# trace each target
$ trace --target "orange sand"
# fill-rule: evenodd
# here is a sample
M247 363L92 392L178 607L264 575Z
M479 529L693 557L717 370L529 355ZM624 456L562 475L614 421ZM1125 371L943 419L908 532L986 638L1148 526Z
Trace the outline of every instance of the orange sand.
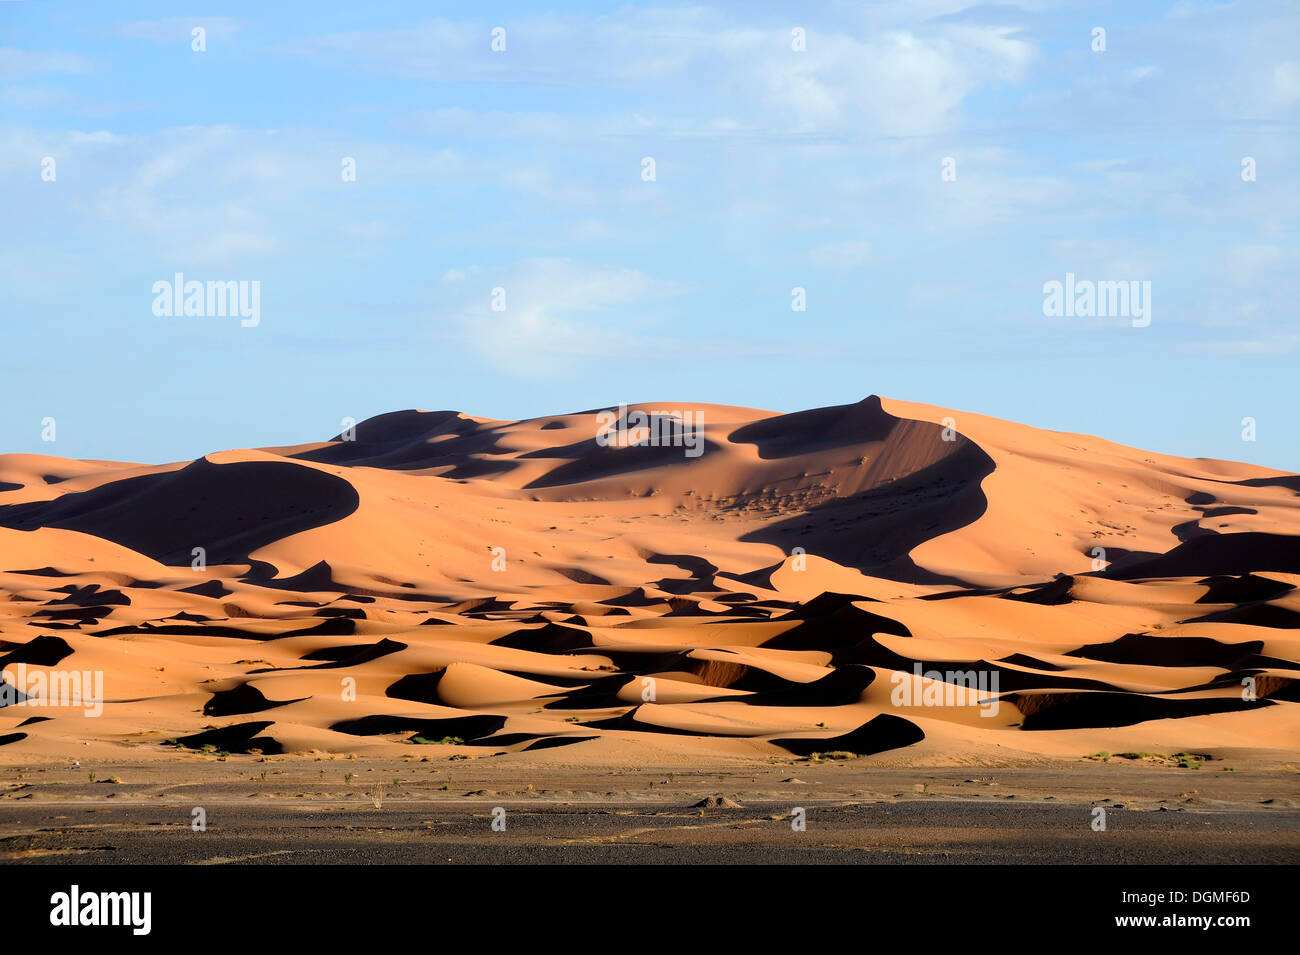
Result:
M635 405L701 414L707 446L697 458L676 447L600 447L596 411L510 422L407 410L360 423L355 440L216 453L192 463L157 466L0 455L0 662L10 683L75 672L102 676L102 701L0 707L0 763L94 755L170 756L169 740L235 752L486 752L567 746L574 757L660 751L770 755L831 750L1056 754L1244 748L1295 752L1300 725L1300 477L1246 464L1156 455L1087 436L1048 432L985 417L872 397L854 405L782 415L716 405ZM964 671L985 679L975 690L951 685Z

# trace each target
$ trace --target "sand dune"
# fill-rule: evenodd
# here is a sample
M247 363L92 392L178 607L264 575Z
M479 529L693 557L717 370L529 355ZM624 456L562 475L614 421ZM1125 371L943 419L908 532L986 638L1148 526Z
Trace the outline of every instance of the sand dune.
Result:
M235 752L477 753L562 747L574 758L649 749L758 755L843 753L1084 755L1098 750L1213 751L1216 746L1294 753L1300 737L1300 477L1242 463L1177 458L949 410L870 397L856 404L781 415L728 406L648 404L613 410L620 428L642 411L662 440L624 446L608 441L609 408L509 423L448 412L399 411L359 423L354 434L299 446L224 452L166 466L0 455L0 665L13 688L0 705L0 763L91 753L174 758L179 747ZM685 453L681 425L662 421L667 408L702 422L697 455ZM86 679L81 697L59 700L52 687L73 673Z

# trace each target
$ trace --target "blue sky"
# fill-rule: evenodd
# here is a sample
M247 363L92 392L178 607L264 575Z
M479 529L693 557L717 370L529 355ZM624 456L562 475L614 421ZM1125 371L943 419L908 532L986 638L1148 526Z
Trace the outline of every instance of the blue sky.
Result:
M1 354L0 451L145 461L182 460L213 450L326 439L342 421L412 406L512 419L634 402L714 402L789 411L886 395L1104 437L1161 452L1235 459L1300 471L1297 132L1300 115L1300 12L1293 3L825 3L790 13L787 4L630 5L210 3L187 16L181 3L18 2L0 2ZM152 285L179 272L189 279L261 282L261 320L154 316ZM1044 282L1079 279L1150 281L1152 321L1043 315ZM807 311L791 311L792 288L806 288ZM1257 441L1242 441L1242 418L1255 418ZM57 441L41 441L44 418L57 420ZM343 157L356 159L356 182L341 177ZM1242 158L1255 159L1256 181L1242 181ZM506 289L505 311L489 307L495 287ZM1105 28L1106 51L1093 51L1093 28ZM643 158L654 157L656 180L642 180ZM193 28L205 30L206 51L192 50ZM793 29L805 31L806 50L792 50ZM956 180L941 177L945 157L955 159ZM490 49L498 25L507 49Z

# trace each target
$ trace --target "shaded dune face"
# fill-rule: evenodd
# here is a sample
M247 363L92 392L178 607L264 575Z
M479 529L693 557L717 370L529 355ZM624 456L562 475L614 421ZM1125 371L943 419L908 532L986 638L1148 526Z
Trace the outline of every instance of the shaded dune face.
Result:
M762 459L795 459L847 449L862 450L856 470L841 477L834 494L794 516L769 523L744 539L774 544L788 553L798 546L839 563L886 578L938 582L945 578L920 570L906 557L916 545L974 522L987 508L980 484L995 467L993 460L969 439L929 422L900 419L886 413L875 398L855 405L816 410L760 421L732 432L731 440L755 445Z
M798 545L838 563L885 578L917 582L956 581L952 578L919 569L907 556L919 543L971 524L983 514L987 505L979 484L994 468L993 461L974 444L963 441L961 446L944 458L847 497L838 497L815 506L805 513L772 523L744 538L776 545L789 552Z
M452 411L434 412L404 411L380 416L363 422L354 435L338 434L326 445L297 453L292 456L300 460L339 465L372 467L406 471L433 468L450 468L441 476L456 478L483 476L494 471L492 457L502 453L492 432L480 429L474 421Z
M522 421L494 421L452 412L394 411L317 444L215 454L182 466L146 466L0 455L0 666L12 691L0 696L0 760L62 755L83 743L171 758L179 749L238 752L543 752L562 746L564 758L631 759L646 751L765 757L981 758L1244 747L1285 752L1300 747L1300 478L1246 465L1183 459L874 396L852 404L782 415L718 405L636 404ZM102 714L89 718L83 705L43 705L32 674L102 673ZM611 443L600 427L635 410L654 424L655 442Z
M1201 534L1188 540L1166 553L1128 562L1110 574L1121 579L1152 577L1202 576L1245 574L1255 571L1276 571L1300 575L1300 539L1294 535L1251 532L1223 535L1203 529Z
M772 459L797 457L817 451L882 443L891 437L900 420L884 412L878 398L872 396L856 404L804 411L762 419L737 429L728 436L732 442L755 445L761 458Z
M208 563L224 564L247 561L250 553L270 543L303 530L339 520L356 510L360 498L350 483L321 471L280 462L241 462L217 465L202 458L176 472L141 476L108 483L93 490L68 494L49 500L0 508L0 526L23 531L47 527L72 530L109 540L165 564L191 564L194 547L204 547Z

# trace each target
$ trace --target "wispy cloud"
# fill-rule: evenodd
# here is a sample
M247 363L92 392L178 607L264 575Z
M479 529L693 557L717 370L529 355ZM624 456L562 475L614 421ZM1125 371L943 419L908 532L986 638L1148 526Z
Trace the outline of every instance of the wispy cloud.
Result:
M147 41L159 44L190 44L194 28L202 28L210 39L230 39L245 28L245 23L237 19L225 17L178 17L172 18L137 20L115 24L108 29L109 33L122 38Z
M0 47L0 79L12 79L47 73L89 73L94 65L89 58L75 53L52 51L34 51L11 47Z
M949 123L965 98L987 84L1015 81L1038 55L1033 45L1010 27L950 24L852 36L841 28L808 29L805 47L796 51L788 22L775 20L766 26L737 25L735 18L706 8L663 8L626 9L598 18L539 16L505 23L506 51L491 50L491 23L441 20L427 21L407 29L326 34L280 46L279 51L376 72L441 83L487 82L516 84L615 85L690 96L682 104L712 104L722 112L715 119L777 121L800 129L867 128L892 136L931 132ZM443 113L437 120L444 123L454 118Z
M852 269L871 263L871 248L869 243L862 241L848 241L835 243L823 243L813 248L809 256L814 267L832 269Z
M673 340L663 335L663 326L644 306L683 291L679 284L653 278L636 269L553 258L522 260L499 268L475 267L453 270L442 276L443 295L456 303L439 315L450 335L500 369L534 378L558 375L587 359L636 355L642 358L673 349Z

